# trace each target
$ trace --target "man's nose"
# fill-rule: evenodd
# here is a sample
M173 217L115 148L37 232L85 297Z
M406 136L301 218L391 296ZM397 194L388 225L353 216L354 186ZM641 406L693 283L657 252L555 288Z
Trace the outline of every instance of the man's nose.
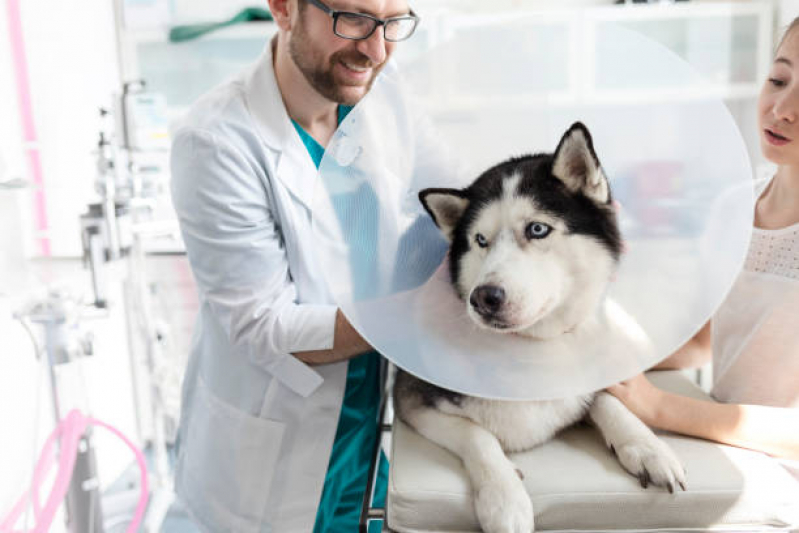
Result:
M369 58L372 63L379 65L383 63L387 57L387 44L384 38L383 30L383 26L378 26L369 38L361 40L357 42L357 50Z

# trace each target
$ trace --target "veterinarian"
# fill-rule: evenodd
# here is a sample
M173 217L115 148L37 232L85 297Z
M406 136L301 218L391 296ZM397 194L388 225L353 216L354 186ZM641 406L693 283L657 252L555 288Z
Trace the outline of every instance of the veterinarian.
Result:
M376 431L381 388L381 360L330 300L319 261L315 260L311 216L317 168L339 123L376 81L395 67L386 64L399 43L412 35L419 20L403 0L268 0L279 31L256 64L233 81L215 89L198 101L174 136L172 156L172 195L199 294L200 309L184 384L175 490L199 527L210 532L356 532ZM377 497L384 495L387 463L383 457Z
M714 316L693 339L661 364L657 368L679 368L703 365L712 357L714 381L712 395L719 403L693 399L657 389L642 375L608 389L648 424L658 428L764 452L780 458L791 473L799 479L799 314L799 21L799 17L790 24L777 49L770 73L761 91L758 104L759 134L763 155L778 167L772 178L756 183L757 198L752 239L744 267L726 300Z

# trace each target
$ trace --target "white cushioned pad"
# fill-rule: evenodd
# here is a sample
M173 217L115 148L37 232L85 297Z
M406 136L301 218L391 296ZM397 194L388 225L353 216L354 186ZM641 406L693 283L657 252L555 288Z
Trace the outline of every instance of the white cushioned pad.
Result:
M687 470L687 491L672 494L658 487L641 488L637 479L624 470L606 448L598 431L586 424L565 431L552 441L523 453L513 454L511 458L524 475L524 483L532 499L537 531L799 531L799 483L773 459L761 453L670 434L661 435L681 459ZM394 426L386 521L391 530L404 533L453 532L480 532L473 507L470 482L459 458L424 438L397 419ZM661 388L698 398L709 398L680 372L649 372L650 379Z

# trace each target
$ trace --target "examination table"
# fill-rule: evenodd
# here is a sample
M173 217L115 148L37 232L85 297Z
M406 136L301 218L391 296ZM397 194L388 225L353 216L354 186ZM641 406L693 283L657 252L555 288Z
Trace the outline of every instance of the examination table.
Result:
M660 434L682 460L687 472L687 491L673 494L659 487L642 488L637 478L625 472L605 446L597 430L581 424L562 433L552 441L528 451L510 456L524 475L524 483L532 499L537 531L723 531L727 532L782 531L799 531L799 483L773 459L761 453L670 434ZM459 458L424 438L396 418L392 429L391 464L384 531L403 533L459 532L479 532L469 480ZM698 398L709 398L680 371L649 372L650 379L661 388Z

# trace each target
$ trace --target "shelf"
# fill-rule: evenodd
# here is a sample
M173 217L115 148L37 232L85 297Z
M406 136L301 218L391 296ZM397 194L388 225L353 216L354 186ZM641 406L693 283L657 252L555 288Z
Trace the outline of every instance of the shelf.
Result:
M271 37L277 29L273 21L252 21L218 29L200 37L196 41L220 41L228 39L255 39ZM160 43L178 46L188 43L173 43L169 42L170 27L138 30L127 30L125 34L127 39L138 44L149 43ZM187 41L190 43L195 41Z

